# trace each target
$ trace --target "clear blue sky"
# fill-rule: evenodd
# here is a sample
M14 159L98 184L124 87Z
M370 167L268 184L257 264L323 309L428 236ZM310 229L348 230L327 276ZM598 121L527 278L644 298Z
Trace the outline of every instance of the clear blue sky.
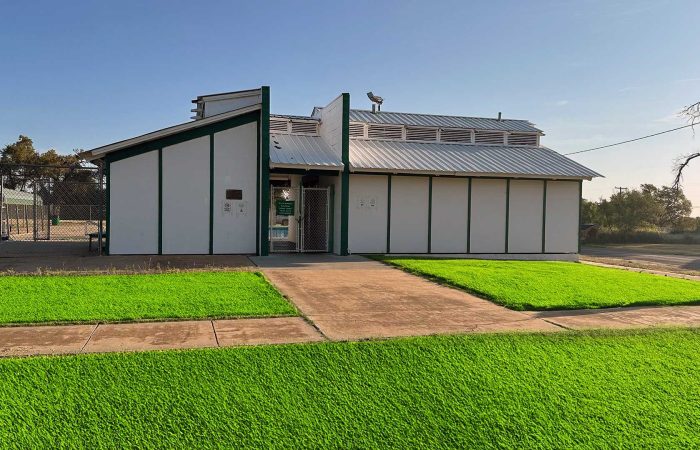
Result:
M385 110L483 116L494 116L501 110L505 117L530 119L547 133L542 142L560 152L573 151L655 132L683 124L674 114L683 106L700 99L700 60L698 50L699 1L512 1L456 2L360 1L336 2L122 1L48 1L4 2L0 11L0 81L4 103L0 113L0 146L14 141L20 133L31 136L40 150L54 148L61 152L94 147L188 120L191 99L197 95L271 85L272 112L308 115L314 105L323 105L340 93L350 91L353 107L369 107L364 93L370 89L386 98ZM583 185L585 197L609 196L613 186L635 186L643 182L670 184L672 161L678 155L700 150L700 139L687 130L639 143L575 157L608 178ZM700 207L700 161L687 174L685 188L695 205Z

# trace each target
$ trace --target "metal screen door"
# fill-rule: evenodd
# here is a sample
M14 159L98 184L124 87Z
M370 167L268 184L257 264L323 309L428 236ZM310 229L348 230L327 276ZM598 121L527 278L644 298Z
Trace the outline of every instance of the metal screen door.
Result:
M270 252L329 252L330 196L330 188L312 188L272 187L271 192L270 221Z

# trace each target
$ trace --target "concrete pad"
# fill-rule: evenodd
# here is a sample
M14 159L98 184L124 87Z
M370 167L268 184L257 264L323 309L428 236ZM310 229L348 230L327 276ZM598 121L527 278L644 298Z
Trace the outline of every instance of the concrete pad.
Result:
M459 290L440 285L378 262L366 260L354 262L352 266L333 264L321 264L301 270L297 268L261 268L266 276L329 338L335 340L351 340L382 337L487 331L512 331L518 329L533 331L557 331L561 328L538 318L507 309Z
M219 345L225 346L271 344L279 344L323 341L324 337L301 317L282 317L279 318L241 319L227 320L217 320L213 321Z
M20 356L66 354L79 353L90 337L97 325L72 325L68 326L48 326L4 327L0 328L0 356Z
M86 346L83 352L110 352L179 349L207 347L217 347L212 321L182 321L180 322L155 322L112 324L104 324L99 326Z
M666 307L631 307L590 310L556 311L536 312L529 313L533 317L543 319L563 327L576 330L602 328L641 328L663 326L673 326L700 327L700 306L670 306Z

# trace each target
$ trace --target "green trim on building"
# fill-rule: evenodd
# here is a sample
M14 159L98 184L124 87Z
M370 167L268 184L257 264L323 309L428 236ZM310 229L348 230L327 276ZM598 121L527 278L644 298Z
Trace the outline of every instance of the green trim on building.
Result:
M350 105L350 97L349 93L342 93L342 122L341 145L341 157L343 164L343 171L341 177L341 213L340 236L340 255L348 255L349 193L349 168L350 164L349 157L349 127Z
M547 189L547 185L548 181L545 179L543 182L543 203L542 210L543 208L542 215L542 239L541 246L542 244L541 253L545 253L546 243L546 221Z
M334 224L335 202L335 198L334 194L335 188L332 183L329 187L329 202L328 209L329 207L328 240L328 252L333 253L334 249Z
M214 146L214 135L213 132L210 136L210 146L209 157L210 161L209 174L210 178L209 189L209 198L210 202L209 209L209 236L208 251L211 256L213 254L214 232L214 222L213 218L214 212Z
M583 180L579 180L579 203L578 218L577 241L578 245L577 248L577 252L580 253L581 251L581 237L582 215L582 204L583 206L582 190Z
M256 248L256 254L260 254L260 214L261 216L260 204L261 186L260 188L261 170L261 121L257 120L256 154Z
M510 188L511 180L509 177L506 181L506 204L505 227L505 253L509 253L509 232L510 210Z
M433 190L433 176L429 176L428 187L429 200L428 209L428 245L427 252L430 253L432 252L432 210L433 194L432 196Z
M471 224L472 202L472 177L468 177L468 188L467 211L467 254L471 253L471 243L470 245L471 237Z
M158 151L158 254L162 256L162 236L163 224L162 220L163 198L163 165L162 163L163 159L163 155L162 148L159 148Z
M105 161L106 192L105 205L105 230L106 232L104 237L105 241L105 247L104 254L109 255L110 217L110 163L107 161Z
M178 144L232 128L251 123L258 120L258 112L254 111L240 116L235 117L219 122L150 141L110 153L104 156L106 161L113 162L128 158Z
M391 242L391 202L392 180L392 176L390 173L387 177L387 222L386 245L386 252L389 253L391 252L390 244Z
M270 89L268 85L261 88L261 101L262 105L260 113L260 134L261 158L260 185L261 193L259 197L260 209L260 249L259 254L263 256L269 255L269 219L270 197L270 182L269 167L270 163L269 148L270 96Z

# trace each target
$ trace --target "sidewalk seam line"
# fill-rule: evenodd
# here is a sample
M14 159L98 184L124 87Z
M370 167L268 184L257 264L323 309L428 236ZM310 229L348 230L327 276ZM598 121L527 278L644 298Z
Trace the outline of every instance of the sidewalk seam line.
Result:
M214 324L214 320L210 320L210 321L214 335L217 346L217 347L221 347L220 342L219 343L217 332Z
M560 324L551 320L546 319L546 318L539 317L537 318L543 321L566 330L576 330L573 328L571 328Z
M86 347L91 340L96 331L101 324L102 323L98 322L93 329L88 338L81 348L79 352L79 353L83 353Z

